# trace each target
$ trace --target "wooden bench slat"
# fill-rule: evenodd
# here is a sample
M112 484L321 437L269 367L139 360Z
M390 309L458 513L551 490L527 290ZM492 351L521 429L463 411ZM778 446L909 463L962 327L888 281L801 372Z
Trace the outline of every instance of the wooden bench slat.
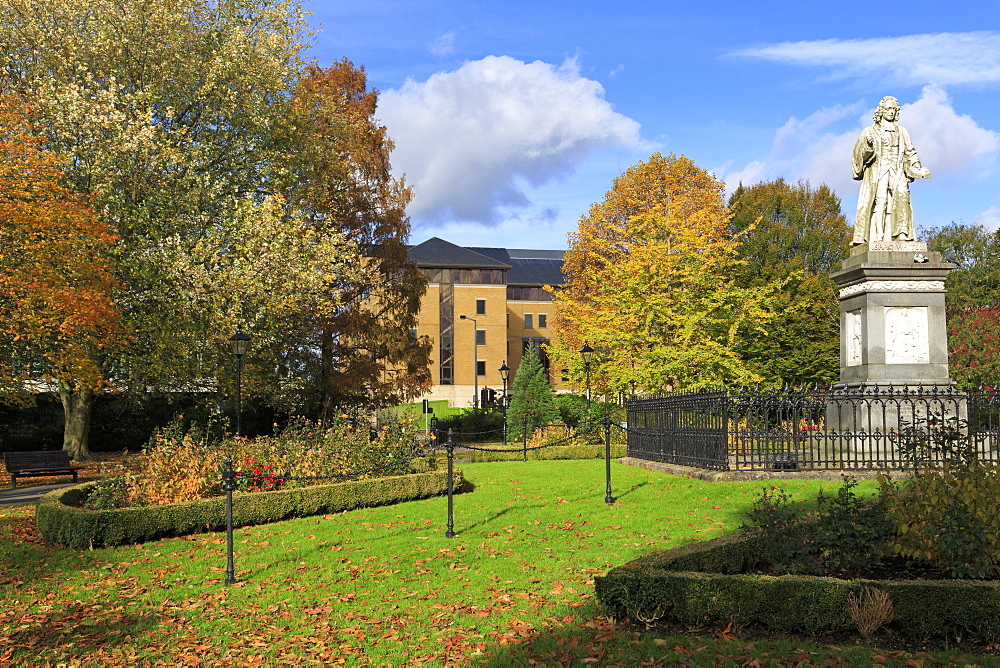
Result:
M33 452L12 452L4 453L4 464L11 477L11 488L16 487L17 476L40 476L56 474L71 474L75 483L78 479L78 471L84 468L80 466L73 466L67 451L37 451Z

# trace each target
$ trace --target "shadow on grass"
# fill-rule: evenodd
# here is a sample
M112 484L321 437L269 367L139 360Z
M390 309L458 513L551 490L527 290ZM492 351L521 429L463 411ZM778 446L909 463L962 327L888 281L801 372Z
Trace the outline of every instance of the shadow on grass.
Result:
M103 562L95 557L95 553L91 552L82 553L77 551L57 547L44 542L38 534L32 507L31 514L7 511L0 515L0 584L11 584L19 586L65 573L76 572Z
M45 652L65 653L69 657L113 648L117 645L133 642L136 637L147 635L162 622L150 613L137 615L110 612L105 604L78 603L44 612L26 613L20 619L16 630L7 637L7 645L17 653L23 652L25 658Z
M612 497L616 502L625 497L633 493L639 489L650 484L647 482L641 482L634 485L626 490L615 493L614 487L612 487Z

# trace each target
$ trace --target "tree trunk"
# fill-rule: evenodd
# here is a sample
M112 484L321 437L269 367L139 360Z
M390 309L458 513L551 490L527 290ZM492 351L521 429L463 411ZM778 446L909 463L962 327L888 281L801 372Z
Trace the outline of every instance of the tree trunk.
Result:
M59 393L64 412L64 433L63 450L68 451L72 460L81 461L89 458L90 454L88 446L90 422L96 395L91 388L73 388L69 383L59 382Z
M329 328L324 328L321 335L321 377L322 391L319 417L325 423L330 421L333 416L335 394L333 385L334 365L334 332Z

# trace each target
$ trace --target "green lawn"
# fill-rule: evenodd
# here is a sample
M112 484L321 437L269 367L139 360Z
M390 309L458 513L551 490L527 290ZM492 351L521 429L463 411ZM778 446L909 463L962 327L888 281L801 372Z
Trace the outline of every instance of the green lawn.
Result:
M236 530L237 587L224 588L225 534L200 535L137 546L80 553L39 545L33 531L32 508L0 510L0 665L50 661L90 666L161 661L197 665L307 664L394 665L639 665L647 659L661 664L742 665L755 659L762 665L840 660L849 665L905 665L931 656L860 647L745 639L711 630L670 636L637 630L601 616L593 597L592 578L643 553L712 538L737 527L760 490L762 483L707 483L614 465L614 505L605 505L604 463L598 460L462 464L476 491L455 497L455 538L446 539L446 500L442 498ZM797 498L814 498L822 485L830 492L833 484L800 480L782 485ZM938 661L976 664L991 661L939 651Z

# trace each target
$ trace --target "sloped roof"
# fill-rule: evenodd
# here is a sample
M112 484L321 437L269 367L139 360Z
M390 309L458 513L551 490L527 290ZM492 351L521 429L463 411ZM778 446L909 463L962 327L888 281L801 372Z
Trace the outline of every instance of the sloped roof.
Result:
M565 280L562 270L563 260L545 259L516 259L511 259L512 269L507 272L507 285L562 285Z
M565 279L562 272L564 251L550 250L511 249L493 247L462 247L434 236L423 243L408 248L408 257L422 267L444 267L497 268L507 270L507 285L538 286L563 284Z
M471 249L465 248L439 238L433 237L420 244L408 247L408 257L422 267L458 267L481 268L512 269L510 264Z
M555 251L470 247L469 250L509 263L511 267L507 274L507 285L560 285L565 281L562 273L563 251Z

